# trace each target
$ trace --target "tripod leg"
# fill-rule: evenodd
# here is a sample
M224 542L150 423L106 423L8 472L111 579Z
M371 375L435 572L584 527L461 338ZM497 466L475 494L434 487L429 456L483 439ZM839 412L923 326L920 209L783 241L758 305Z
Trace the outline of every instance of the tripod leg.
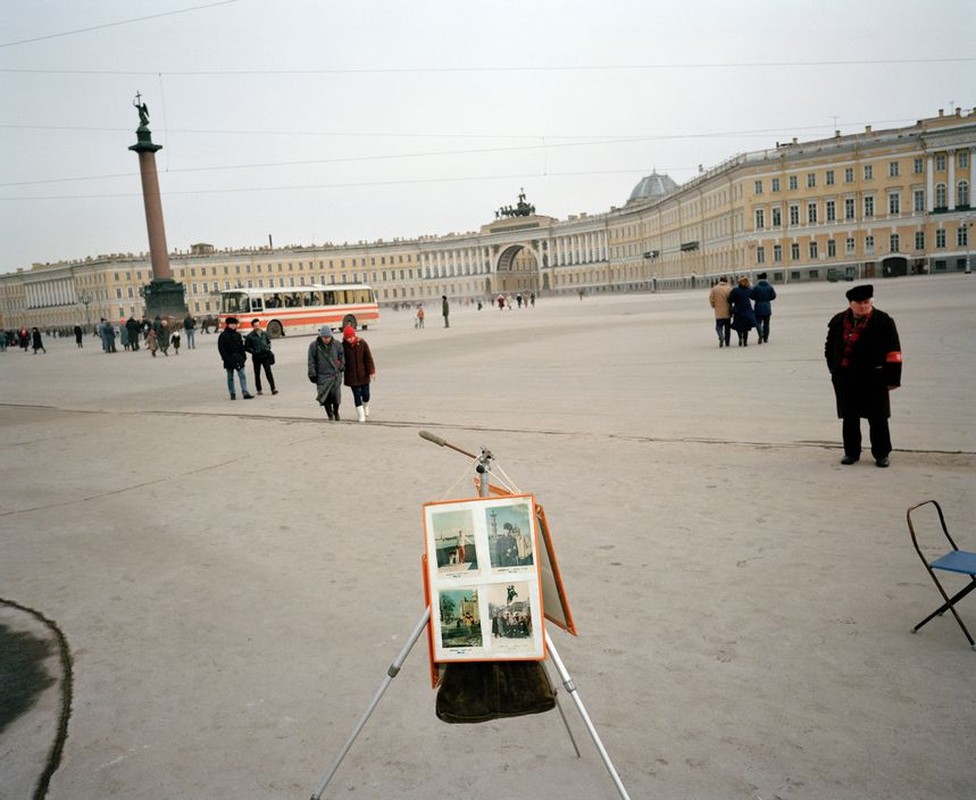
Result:
M325 773L311 796L310 800L320 800L321 796L328 784L334 776L341 763L378 704L389 685L399 672L407 656L423 632L430 620L430 608L426 607L424 614L400 652L391 664L385 676L368 707L356 725L329 769Z
M581 754L578 747L564 711L558 697L558 690L556 690L555 698L556 706L558 710L577 757L581 759Z
M545 632L545 639L549 656L559 673L564 685L573 698L590 735L617 789L620 796L623 800L631 800L614 766L611 761L593 724L589 717L583 704L577 693L575 685L553 644L548 632Z

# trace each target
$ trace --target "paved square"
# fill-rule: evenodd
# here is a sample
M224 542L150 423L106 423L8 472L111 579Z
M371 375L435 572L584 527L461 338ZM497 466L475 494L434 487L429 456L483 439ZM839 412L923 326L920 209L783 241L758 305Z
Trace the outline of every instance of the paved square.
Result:
M904 386L892 395L892 468L840 467L840 427L822 354L827 319L845 306L845 284L778 285L769 345L718 349L705 290L653 295L541 299L533 310L457 308L447 331L431 316L426 330L413 330L411 312L386 312L379 326L365 333L378 365L370 423L327 423L304 373L308 337L276 341L278 395L230 403L213 336L198 336L198 349L155 360L145 352L102 354L96 339L47 341L48 355L0 354L0 520L0 597L39 611L59 625L72 649L74 694L64 754L47 796L75 800L183 798L307 798L367 704L421 613L422 502L469 493L470 469L462 456L419 439L425 428L469 450L489 446L508 476L546 505L580 636L551 633L631 798L919 798L947 800L976 796L976 657L951 618L935 620L914 637L909 628L940 603L910 544L904 510L916 501L937 498L961 544L976 548L976 276L952 275L876 280L875 304L895 316L905 353ZM448 726L435 719L424 647L416 647L324 797L417 798L613 798L618 796L566 693L560 695L583 757L576 759L557 713L474 726ZM56 732L56 687L0 735L0 796L29 797ZM5 608L0 623L37 630L21 611ZM976 602L959 609L976 630ZM341 411L354 419L348 390Z

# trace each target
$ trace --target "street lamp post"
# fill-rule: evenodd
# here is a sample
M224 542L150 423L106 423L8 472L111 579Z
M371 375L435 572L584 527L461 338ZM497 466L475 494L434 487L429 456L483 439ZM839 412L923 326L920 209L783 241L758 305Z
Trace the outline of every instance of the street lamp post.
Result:
M91 324L89 306L93 299L91 293L86 290L82 290L78 295L78 299L85 307L86 325L90 330Z

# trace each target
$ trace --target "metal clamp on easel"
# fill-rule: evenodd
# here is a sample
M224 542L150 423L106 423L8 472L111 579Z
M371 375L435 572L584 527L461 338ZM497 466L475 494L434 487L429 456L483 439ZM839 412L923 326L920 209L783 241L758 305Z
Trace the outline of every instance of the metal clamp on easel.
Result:
M563 687L571 696L622 800L630 798L579 696L577 689L542 622L542 609L546 619L575 634L575 628L562 585L544 511L529 495L521 495L494 460L492 452L483 446L479 454L471 453L425 430L418 434L427 441L456 451L473 460L479 499L425 504L425 527L429 527L426 584L429 598L432 582L443 576L443 586L467 585L472 581L455 579L481 564L478 575L489 574L481 588L483 597L470 588L440 592L440 602L429 601L423 614L384 677L370 703L310 798L319 800L417 640L428 630L435 684L438 666L444 669L440 690L445 690L453 668L453 695L438 698L438 717L451 722L475 722L557 708L578 758L580 753L567 720L540 659L548 658L557 670ZM516 676L527 689L512 709L482 708L479 703L475 712L463 707L456 715L447 705L468 702L465 681L473 675L472 687L485 680L486 670L503 670L505 679ZM447 531L446 519L454 527L469 514L473 533L463 529ZM523 523L539 537L525 537L520 527ZM507 520L499 528L499 520L519 519L519 526ZM491 484L493 474L500 485ZM523 578L534 574L536 581Z

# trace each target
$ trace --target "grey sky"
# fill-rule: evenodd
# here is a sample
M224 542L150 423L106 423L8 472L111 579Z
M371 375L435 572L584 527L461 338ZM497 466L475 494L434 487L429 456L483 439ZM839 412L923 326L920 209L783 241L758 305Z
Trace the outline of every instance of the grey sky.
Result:
M908 124L943 109L976 105L976 5L970 0L827 0L805 8L776 2L505 0L481 4L384 0L162 0L151 6L116 0L4 0L0 7L0 272L48 261L148 249L136 157L129 150L139 118L130 101L138 90L149 107L157 157L170 250L206 241L220 248L274 245L351 242L475 230L494 218L494 209L514 202L521 186L541 214L598 213L625 202L634 184L655 167L680 183L740 152L775 146L776 141Z

